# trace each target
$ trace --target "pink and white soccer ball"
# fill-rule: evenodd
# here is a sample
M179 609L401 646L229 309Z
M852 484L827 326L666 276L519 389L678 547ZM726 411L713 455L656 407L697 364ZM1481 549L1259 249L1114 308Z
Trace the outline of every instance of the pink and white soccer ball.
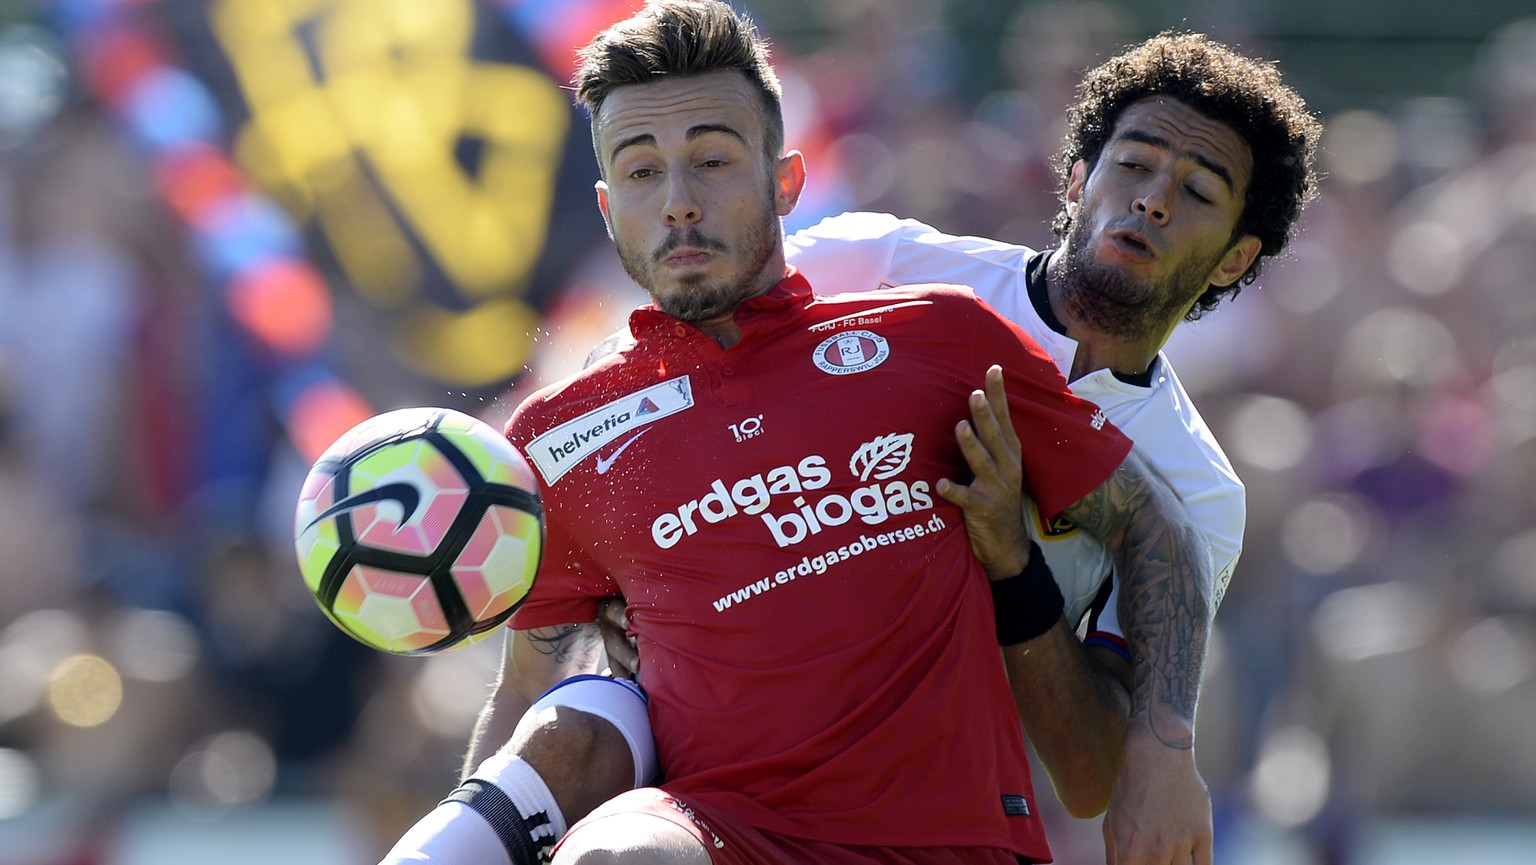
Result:
M472 416L446 408L407 408L381 414L352 428L316 460L301 490L295 513L295 547L303 579L325 614L346 633L374 648L395 654L429 654L472 644L493 632L514 613L532 587L540 560L543 537L542 514L535 478L525 459L498 431Z

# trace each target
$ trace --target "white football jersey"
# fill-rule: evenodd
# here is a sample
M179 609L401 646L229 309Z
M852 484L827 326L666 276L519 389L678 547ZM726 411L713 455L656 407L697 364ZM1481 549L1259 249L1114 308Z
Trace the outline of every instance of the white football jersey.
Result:
M1069 376L1078 342L1051 329L1035 310L1027 286L1027 266L1036 251L984 238L946 235L920 222L877 213L847 213L824 220L787 238L788 262L803 272L813 286L826 285L877 287L932 282L963 284L1033 337L1053 359L1064 376ZM1215 601L1220 602L1241 552L1246 507L1244 487L1163 354L1159 354L1151 370L1151 387L1126 383L1102 368L1069 384L1076 394L1099 405L1110 420L1136 443L1136 448L1169 480L1206 536L1216 577ZM1046 524L1030 503L1027 524L1049 563L1066 600L1068 621L1078 625L1113 572L1113 558L1101 543L1069 523ZM1123 638L1112 596L1094 624L1094 631Z

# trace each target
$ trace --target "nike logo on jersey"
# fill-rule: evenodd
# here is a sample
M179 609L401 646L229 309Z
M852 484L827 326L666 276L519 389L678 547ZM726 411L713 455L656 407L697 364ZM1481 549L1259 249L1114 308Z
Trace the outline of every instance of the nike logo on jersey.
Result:
M606 458L599 456L596 465L596 470L599 475L605 475L621 454L633 443L650 430L649 428L640 431L620 445L613 453Z
M310 528L325 519L354 510L365 505L386 501L393 501L400 505L403 513L397 525L402 527L411 519L420 502L420 492L409 483L393 483L379 486L345 498L335 503L317 516L306 528Z

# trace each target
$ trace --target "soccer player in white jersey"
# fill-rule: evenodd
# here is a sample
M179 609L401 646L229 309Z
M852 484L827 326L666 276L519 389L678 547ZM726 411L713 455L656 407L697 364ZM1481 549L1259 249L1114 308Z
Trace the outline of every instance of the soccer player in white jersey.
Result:
M844 213L787 237L789 261L812 280L880 287L935 281L965 285L1032 336L1051 356L1063 373L1072 374L1080 345L1051 307L1049 270L1053 253L984 238L947 235L918 221L880 213ZM1245 511L1244 487L1160 349L1139 373L1124 373L1108 367L1087 370L1069 382L1075 393L1098 404L1112 423L1127 433L1176 487L1208 538L1220 594L1229 580L1241 550ZM1031 508L1026 520L1032 536L1041 545L1067 601L1066 621L1075 625L1093 612L1088 642L1123 652L1124 645L1109 581L1113 562L1101 544L1068 525L1049 525ZM1087 341L1102 337L1079 329L1075 331Z
M1179 321L1195 319L1253 280L1263 259L1281 252L1302 206L1314 194L1313 155L1321 128L1275 70L1195 35L1163 34L1112 59L1085 77L1061 159L1063 209L1054 226L1062 244L1043 253L982 239L947 236L919 223L871 213L838 216L789 239L790 260L814 281L866 287L945 280L970 286L1037 340L1058 364L1077 394L1098 403L1181 494L1207 537L1221 594L1241 548L1243 489L1160 351ZM1131 678L1114 613L1152 601L1139 595L1100 605L1085 646L1073 630L1110 575L1108 558L1068 525L1044 526L1031 513L1029 525L1067 598L1067 616L1020 653L1005 652L1015 697L1031 739L1068 810L1083 817L1110 808L1105 822L1106 860L1114 865L1211 861L1210 801L1192 759L1196 689L1169 695L1166 682ZM1152 696L1182 705L1187 724L1154 726L1144 706ZM619 668L638 662L610 631L609 650ZM1048 702L1065 700L1078 711L1070 715L1036 711ZM1197 683L1201 652L1188 651L1187 661ZM1186 648L1176 627L1170 631L1171 651Z
M1064 251L1037 251L984 238L946 235L923 223L879 213L850 213L832 217L787 238L788 260L814 282L861 283L870 288L934 281L967 285L1038 341L1063 372L1079 376L1068 383L1076 394L1101 406L1109 420L1133 439L1144 456L1170 480L1207 538L1218 583L1214 597L1219 601L1240 555L1245 515L1244 487L1160 349L1132 373L1078 363L1080 344L1104 337L1080 326L1071 330L1050 307L1051 262ZM1121 682L1128 682L1129 653L1117 615L1118 591L1112 579L1113 560L1101 543L1064 521L1047 522L1026 502L1025 524L1049 563L1067 603L1058 638L1061 646L1072 645L1070 631L1083 633L1084 680L1102 683L1075 696L1090 700ZM1061 763L1110 752L1081 749L1081 731L1050 727L1048 714L1039 712L1034 687L1015 688L1019 709L1030 740L1058 785L1058 792L1069 811L1079 816L1098 814L1103 806L1078 802L1070 776L1060 772Z

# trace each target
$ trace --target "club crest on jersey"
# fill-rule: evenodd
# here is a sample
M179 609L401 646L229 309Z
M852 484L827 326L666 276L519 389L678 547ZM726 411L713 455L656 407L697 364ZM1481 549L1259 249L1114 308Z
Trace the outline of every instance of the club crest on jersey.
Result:
M694 404L689 377L681 376L621 397L554 428L531 440L526 451L547 483L552 485L572 468L607 444L636 429L689 408Z
M838 333L822 341L813 352L813 362L821 371L834 375L846 375L864 372L877 367L889 357L890 350L888 341L880 335L868 330L851 330Z

